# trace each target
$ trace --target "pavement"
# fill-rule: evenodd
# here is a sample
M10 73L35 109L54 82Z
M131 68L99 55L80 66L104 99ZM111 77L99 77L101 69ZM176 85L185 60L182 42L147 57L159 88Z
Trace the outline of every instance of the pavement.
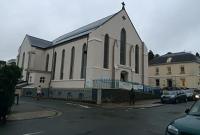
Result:
M131 105L127 102L119 103L104 103L101 105L100 106L104 108L112 108L110 109L115 108L147 108L156 107L164 105L165 104L161 104L159 99L154 99L150 100L140 100L135 102L135 104Z
M8 120L12 121L17 120L24 120L40 118L52 117L59 116L62 114L61 112L51 109L48 108L43 106L39 106L34 104L30 105L31 104L22 101L19 105L14 105L12 108L12 113L8 116ZM155 107L163 105L164 104L159 103L159 101L158 99L155 99L151 100L144 100L136 101L134 105L131 105L127 102L121 103L103 103L100 105L92 104L77 102L66 102L66 104L75 106L79 106L85 108L98 107L107 109L126 108L148 108Z
M11 109L11 114L8 115L8 119L9 121L24 120L34 119L41 118L53 117L61 115L61 112L51 109L48 108L43 106L32 104L30 106L30 103L25 102L21 101L23 102L19 102L21 103L17 105L13 105L13 107Z

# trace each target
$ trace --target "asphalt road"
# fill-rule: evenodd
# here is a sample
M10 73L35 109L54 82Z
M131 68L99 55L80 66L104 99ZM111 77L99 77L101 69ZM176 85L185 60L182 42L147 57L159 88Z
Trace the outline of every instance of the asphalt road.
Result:
M165 127L174 119L184 115L185 109L191 106L194 102L183 103L174 105L168 104L163 106L150 108L132 109L126 108L106 109L94 107L89 107L76 105L66 104L66 101L45 100L35 101L28 99L23 99L23 101L33 106L41 106L57 110L62 112L62 115L57 117L27 120L17 121L8 122L5 126L0 125L0 135L164 135Z

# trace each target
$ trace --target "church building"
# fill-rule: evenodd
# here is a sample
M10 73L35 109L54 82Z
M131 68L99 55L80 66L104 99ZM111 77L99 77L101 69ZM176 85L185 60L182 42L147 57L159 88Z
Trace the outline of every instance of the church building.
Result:
M69 97L77 99L80 98L84 98L87 100L91 100L94 95L93 89L130 89L130 84L147 85L148 81L147 73L148 67L148 58L147 49L137 32L126 11L124 5L123 5L122 9L116 13L77 29L61 36L51 41L49 41L28 35L26 35L18 51L17 62L18 66L23 69L23 80L28 82L28 84L24 89L25 94L27 94L26 90L40 86L45 90L48 91L48 95L57 98L64 98Z

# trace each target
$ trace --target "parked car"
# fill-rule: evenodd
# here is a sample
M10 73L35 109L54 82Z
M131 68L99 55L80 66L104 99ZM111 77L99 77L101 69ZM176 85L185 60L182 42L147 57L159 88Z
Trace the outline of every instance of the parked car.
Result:
M194 90L192 89L185 89L187 90L183 90L186 95L188 100L191 101L194 99Z
M197 89L194 93L194 95L193 99L196 101L200 99L200 91L198 90Z
M187 115L178 119L177 119L172 122L167 126L165 135L200 135L200 100L196 102L190 109L186 109L186 111L185 111Z
M161 96L161 102L164 103L176 103L183 102L187 102L187 97L185 93L183 91L179 90L177 91L163 91L163 94Z

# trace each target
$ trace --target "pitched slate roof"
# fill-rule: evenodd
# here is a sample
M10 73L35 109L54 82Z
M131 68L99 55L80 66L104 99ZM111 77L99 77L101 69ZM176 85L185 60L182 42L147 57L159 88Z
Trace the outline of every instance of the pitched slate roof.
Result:
M104 18L94 22L82 27L77 29L73 31L63 35L55 39L53 42L54 45L64 42L65 42L78 37L89 34L89 33L102 25L112 18L115 14L108 16Z
M159 57L155 58L154 59L150 61L149 65L157 65L164 64L177 63L192 62L198 62L199 64L200 60L200 59L194 55L190 53L184 52L179 52L177 53L172 53L163 55Z
M59 44L76 38L86 35L90 33L94 30L101 26L108 21L114 16L120 12L121 10L120 11L112 15L106 17L94 22L82 27L77 29L73 31L63 35L57 38L51 42L52 41L48 41L43 39L38 38L28 35L27 35L29 40L30 40L32 46L42 48L44 49L55 46Z
M42 39L38 38L28 35L26 35L31 45L31 46L40 48L44 49L52 46L54 44L52 42Z

